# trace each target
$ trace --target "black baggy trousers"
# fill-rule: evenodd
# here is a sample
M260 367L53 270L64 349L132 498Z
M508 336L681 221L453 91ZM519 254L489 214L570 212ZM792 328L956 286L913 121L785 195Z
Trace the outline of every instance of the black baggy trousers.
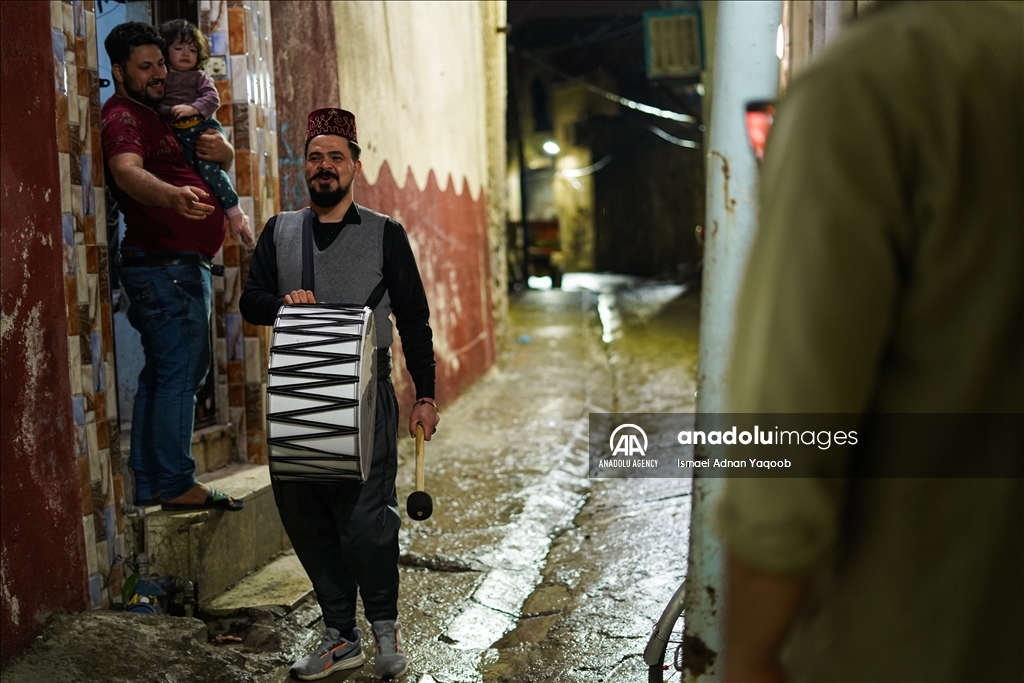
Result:
M327 626L344 632L355 626L357 589L361 595L368 622L397 619L399 579L398 569L400 516L396 490L398 405L392 382L389 378L378 382L374 444L370 475L366 483L314 484L299 482L274 482L276 498L281 519L298 557L312 583Z

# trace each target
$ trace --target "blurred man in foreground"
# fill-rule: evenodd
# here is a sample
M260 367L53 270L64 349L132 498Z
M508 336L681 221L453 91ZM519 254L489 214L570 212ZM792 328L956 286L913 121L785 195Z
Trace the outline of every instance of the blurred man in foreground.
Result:
M780 108L763 167L762 218L741 296L730 380L731 413L842 413L860 415L864 438L856 448L828 451L838 477L729 480L718 512L729 559L724 681L1024 681L1024 494L1020 421L1024 400L1024 6L1020 3L900 3L867 13L795 80ZM984 415L985 433L963 433L953 428L967 414ZM917 435L944 432L923 447ZM936 477L936 463L950 464Z

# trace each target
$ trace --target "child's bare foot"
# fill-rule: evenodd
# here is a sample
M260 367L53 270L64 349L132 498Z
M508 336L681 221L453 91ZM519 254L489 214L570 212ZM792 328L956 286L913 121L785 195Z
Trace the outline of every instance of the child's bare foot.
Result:
M229 232L232 238L240 238L245 244L252 244L254 240L253 233L251 229L249 220L246 214L242 213L229 217Z

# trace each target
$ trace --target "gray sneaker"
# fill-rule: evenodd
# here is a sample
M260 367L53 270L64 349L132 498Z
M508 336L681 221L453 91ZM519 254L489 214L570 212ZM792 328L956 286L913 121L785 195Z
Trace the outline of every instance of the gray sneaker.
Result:
M372 627L373 634L376 641L376 655L374 661L375 673L386 681L393 681L407 672L407 659L402 644L400 629L400 624L394 620L382 620L373 622Z
M358 668L366 661L361 646L361 630L354 627L354 641L350 641L341 637L339 631L329 627L318 648L309 655L296 662L291 668L289 673L301 680L315 680L327 677L338 670Z

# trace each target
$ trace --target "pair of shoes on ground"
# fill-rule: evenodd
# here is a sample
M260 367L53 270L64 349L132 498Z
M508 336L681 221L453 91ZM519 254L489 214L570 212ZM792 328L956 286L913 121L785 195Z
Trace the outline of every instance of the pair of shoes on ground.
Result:
M329 627L318 648L311 654L295 663L290 670L290 674L302 680L316 680L327 677L337 671L358 668L364 664L365 658L361 643L361 629L353 628L351 640L342 637L339 631ZM400 624L393 620L385 620L372 623L373 634L376 641L376 653L374 661L376 675L387 681L396 680L407 672L407 659L401 643Z

